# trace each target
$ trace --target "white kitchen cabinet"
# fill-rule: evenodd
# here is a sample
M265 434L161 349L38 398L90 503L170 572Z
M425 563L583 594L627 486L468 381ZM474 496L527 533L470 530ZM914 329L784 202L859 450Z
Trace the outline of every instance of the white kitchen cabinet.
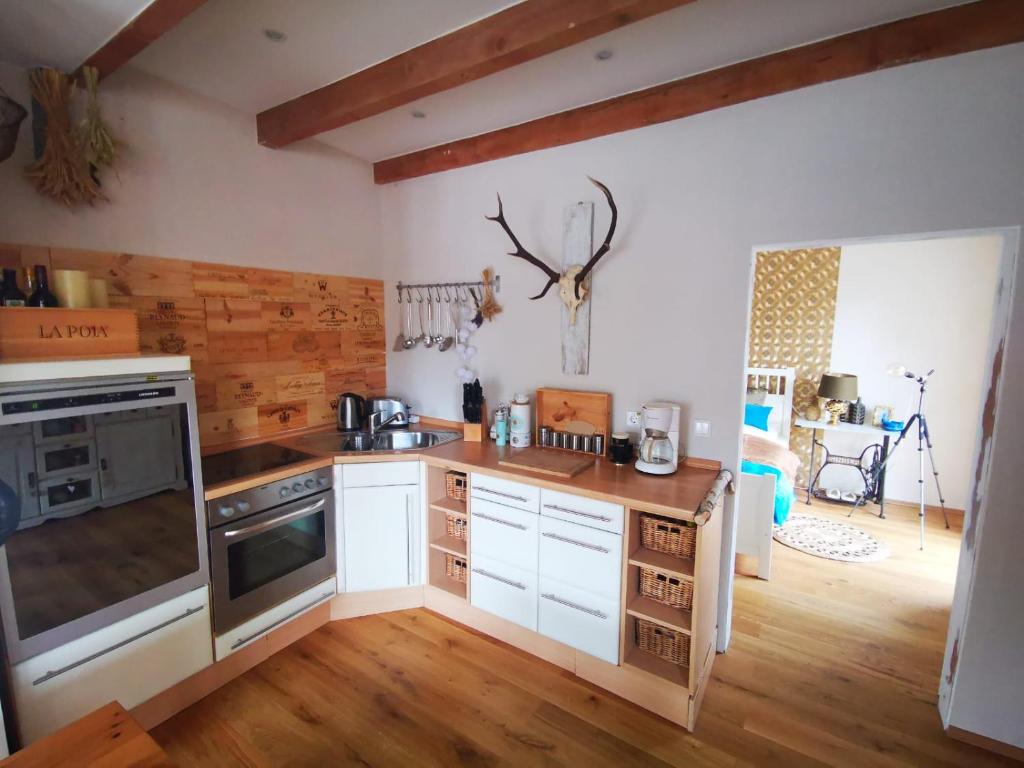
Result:
M470 493L473 499L482 499L508 506L515 507L524 511L538 513L541 493L540 488L522 483L479 473L471 474Z
M498 504L482 499L473 499L471 509L471 561L480 556L491 557L535 573L538 566L538 526L540 518L537 514Z
M160 488L171 487L183 482L183 458L174 448L181 444L177 438L178 422L168 413L159 413L139 419L98 423L95 430L99 468L100 492L104 502L130 499L146 495ZM167 432L174 434L174 439L167 440Z
M21 519L26 522L40 515L40 507L37 492L37 478L34 443L31 434L0 437L0 479L14 490L21 502Z
M541 517L540 522L539 552L540 574L598 594L611 599L619 599L621 587L622 561L622 540L621 536L601 530L565 522L561 520Z
M624 529L624 509L623 505L553 490L545 488L541 490L541 514L547 517L551 517L582 525L606 530L621 535Z
M382 463L345 465L342 472L343 486L340 511L342 519L339 552L343 552L344 592L377 590L411 586L422 582L422 569L420 549L422 527L418 462ZM378 485L365 485L375 481Z
M616 666L619 661L619 599L611 599L543 576L539 580L538 632Z
M30 743L114 700L131 709L213 663L213 648L208 588L205 586L15 665L11 670L14 696L22 734L26 743Z
M470 589L471 605L531 630L537 631L537 587L538 581L536 572L513 566L493 558L474 554L471 558Z

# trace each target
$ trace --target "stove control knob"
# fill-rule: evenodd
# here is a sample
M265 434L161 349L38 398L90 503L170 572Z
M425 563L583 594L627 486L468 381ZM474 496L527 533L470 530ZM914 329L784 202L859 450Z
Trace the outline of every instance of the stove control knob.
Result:
M295 482L292 486L292 490L296 493L301 493L304 489L303 485L299 482Z
M251 507L250 503L246 501L237 501L236 506L238 512L244 514L250 511Z
M232 516L235 512L234 508L230 506L223 505L218 508L218 515L224 518L228 518Z
M288 497L291 493L291 489L285 486L281 486L279 493L282 498Z
M310 489L314 488L316 484L313 478L308 478L304 481L304 485L306 489Z
M322 476L318 477L317 476L316 482L317 486L322 487L326 485L327 483L327 478Z

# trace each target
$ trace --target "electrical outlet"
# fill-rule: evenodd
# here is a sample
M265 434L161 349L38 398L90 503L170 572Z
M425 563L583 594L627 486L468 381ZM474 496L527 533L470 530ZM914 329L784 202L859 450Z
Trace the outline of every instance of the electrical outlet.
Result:
M698 437L709 437L711 434L711 421L700 419L694 419L694 434Z
M640 426L640 413L636 411L628 411L626 417L626 422L628 426Z

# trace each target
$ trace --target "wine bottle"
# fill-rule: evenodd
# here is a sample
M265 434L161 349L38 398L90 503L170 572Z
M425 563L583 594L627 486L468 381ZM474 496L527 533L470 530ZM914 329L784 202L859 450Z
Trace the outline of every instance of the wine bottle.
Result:
M17 272L13 269L3 269L3 289L0 295L0 306L11 307L22 307L26 306L26 295L18 288L17 281Z
M57 298L49 291L46 267L41 265L34 266L35 286L35 290L28 299L28 305L32 307L57 307L59 304Z

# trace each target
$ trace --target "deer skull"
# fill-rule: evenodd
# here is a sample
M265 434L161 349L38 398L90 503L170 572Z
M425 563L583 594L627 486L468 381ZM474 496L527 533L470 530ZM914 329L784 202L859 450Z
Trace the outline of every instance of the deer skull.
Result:
M511 240L516 249L508 254L514 257L521 258L542 270L548 276L548 282L538 295L531 297L531 301L542 298L554 284L559 285L559 298L568 309L571 324L575 325L578 308L588 296L588 289L583 283L601 257L608 252L617 221L617 209L610 190L602 183L592 178L588 177L606 196L611 212L611 221L604 242L585 265L574 265L561 274L534 256L522 246L505 220L501 198L498 196L498 214L493 217L487 216L486 219L499 223Z

